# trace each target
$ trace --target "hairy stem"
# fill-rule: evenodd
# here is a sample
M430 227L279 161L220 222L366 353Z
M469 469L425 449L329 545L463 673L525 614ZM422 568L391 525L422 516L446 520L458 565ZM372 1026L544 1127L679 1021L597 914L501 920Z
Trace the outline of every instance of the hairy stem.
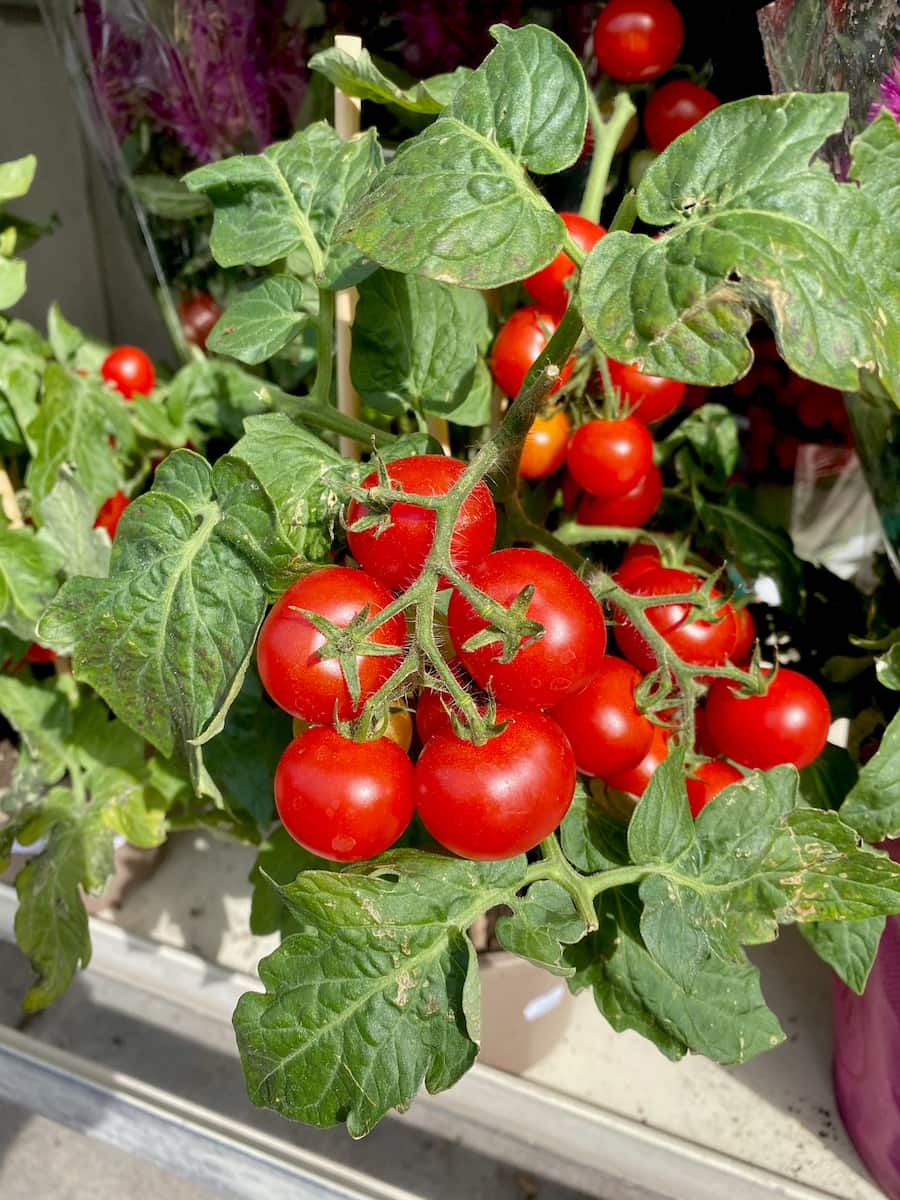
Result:
M592 91L588 89L589 117L594 139L594 149L589 173L580 209L580 215L594 222L599 223L610 168L619 140L636 109L627 92L620 92L616 96L612 112L608 120L604 120Z

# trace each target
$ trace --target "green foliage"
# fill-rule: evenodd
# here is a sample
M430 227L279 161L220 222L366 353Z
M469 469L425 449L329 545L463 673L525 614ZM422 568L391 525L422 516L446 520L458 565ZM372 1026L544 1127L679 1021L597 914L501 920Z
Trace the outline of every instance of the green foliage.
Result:
M451 73L436 76L404 89L390 79L379 68L365 48L356 59L346 51L333 46L310 57L308 66L326 77L334 87L341 90L345 95L392 106L410 112L429 115L438 113L449 103L457 89L471 74L470 69L461 67Z
M227 354L250 365L266 361L296 337L317 310L317 294L311 285L305 286L289 275L274 275L252 286L229 305L207 339L207 348L215 352Z
M900 835L900 713L896 713L885 731L879 748L871 760L861 768L857 782L849 792L840 810L841 818L867 840L875 842Z
M875 960L887 918L881 916L858 920L836 920L798 926L800 933L819 957L832 968L848 987L858 994L862 994Z
M38 163L32 154L21 159L0 163L0 310L11 307L20 300L26 289L26 267L24 261L13 257L16 246L17 232L15 224L10 219L4 220L3 206L8 200L20 198L29 191Z

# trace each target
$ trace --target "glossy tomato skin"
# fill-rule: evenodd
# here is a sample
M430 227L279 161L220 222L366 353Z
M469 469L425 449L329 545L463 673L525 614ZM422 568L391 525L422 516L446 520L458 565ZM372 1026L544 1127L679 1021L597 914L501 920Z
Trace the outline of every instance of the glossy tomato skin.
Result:
M145 395L151 392L155 383L155 373L152 361L144 351L135 346L123 345L113 349L101 365L101 376L113 386L128 400L135 394Z
M339 719L346 720L358 714L364 701L384 683L402 659L402 652L395 655L358 655L356 660L360 684L360 701L354 705L336 657L321 659L317 652L326 639L299 610L304 609L322 616L342 628L367 606L372 617L393 600L392 594L366 572L335 566L319 568L295 581L277 601L263 623L257 648L257 664L263 685L275 703L292 715L316 724L332 723L336 706ZM368 640L403 647L407 635L403 614L396 614L375 630Z
M764 695L740 697L726 680L716 680L709 689L706 706L706 720L712 739L720 754L744 766L766 770L783 763L791 763L799 768L808 765L820 754L825 745L831 721L828 699L814 682L798 672L782 667L776 673Z
M28 663L35 664L41 664L54 662L58 657L55 651L36 642L33 642L28 645L23 657Z
M659 726L654 726L653 737L648 751L636 766L605 779L607 785L619 791L638 797L642 796L656 769L666 759L668 752L668 739Z
M645 474L626 494L610 498L603 498L586 494L582 496L577 511L577 518L580 524L589 525L619 526L627 528L640 528L656 513L662 498L662 477L658 468L652 463Z
M597 668L606 648L606 632L602 611L586 585L568 567L550 555L530 549L514 548L494 552L470 572L471 582L507 608L526 585L533 583L535 590L526 616L543 624L543 636L518 651L508 663L501 662L502 647L497 642L471 650L462 649L467 641L488 624L458 591L453 594L448 611L450 636L462 665L481 686L492 691L498 701L515 709L549 708L586 685Z
M654 79L665 72L675 61L683 43L684 29L680 12L670 0L611 0L601 11L593 31L594 52L599 64L612 78L625 82L636 82Z
M742 667L750 661L756 636L755 622L752 615L747 607L734 607L735 627L735 641L729 656L730 662Z
M351 526L369 511L365 505L354 499L349 505L347 517L349 549L364 569L386 586L398 591L407 588L419 575L434 541L435 511L400 502L391 505L389 525L379 534L375 528L353 533ZM496 514L490 490L480 481L462 504L454 529L451 544L451 560L461 573L466 574L471 563L480 560L491 550L496 530ZM421 455L396 460L386 465L388 477L402 490L410 494L431 496L447 494L465 471L466 463L441 455ZM373 472L363 480L362 487L373 487L378 483L377 472Z
M653 92L647 102L644 114L644 128L651 147L660 152L719 105L720 101L711 91L685 79L678 79L665 84Z
M545 348L558 323L553 314L536 306L527 306L514 311L501 328L493 344L490 363L494 381L504 394L511 398L518 393L529 369ZM562 368L559 382L553 390L557 391L571 376L574 363L571 357Z
M690 620L691 606L687 604L673 603L647 607L644 611L649 621L663 636L671 648L683 661L697 665L721 665L729 658L735 639L735 621L731 605L726 603L717 611L718 621ZM661 568L641 574L628 584L627 591L640 596L687 594L698 590L702 581L690 572L669 568ZM615 628L616 641L622 654L646 674L657 666L655 653L627 618ZM716 598L719 594L713 590L712 597Z
M721 760L714 760L699 764L686 779L687 795L692 816L696 818L706 804L728 786L741 780L743 776L734 766Z
M550 264L522 281L527 292L541 306L560 319L567 306L570 293L564 283L575 272L575 264L565 252L561 251ZM572 240L587 254L605 234L605 228L576 213L561 212L561 217Z
M578 769L587 774L606 778L636 766L651 748L655 726L638 710L633 693L643 677L633 666L619 658L606 655L586 688L557 705L551 713L566 735L572 747Z
M185 340L205 351L207 338L222 314L222 309L208 292L194 292L183 297L178 304L178 312Z
M576 776L574 756L565 735L556 723L541 713L516 711L504 731L479 747L450 733L436 734L426 743L413 772L413 789L417 811L429 832L445 848L463 857L479 860L504 859L530 850L557 827L571 804Z
M645 425L633 417L614 420L591 420L578 427L570 439L566 459L569 472L584 490L594 496L609 499L629 493L649 471L653 463L653 440Z
M565 409L558 409L547 417L537 417L533 423L526 436L519 465L519 475L523 478L531 480L544 478L553 474L561 468L566 458L566 451L570 430L570 422Z
M685 395L686 385L680 382L642 372L635 366L607 359L611 382L631 409L631 415L648 424L663 419L677 409Z
M110 539L114 539L119 521L130 501L122 491L118 491L103 502L94 521L94 528L104 528L109 535Z
M404 831L413 816L412 765L401 747L387 737L360 743L344 738L333 728L322 726L308 729L288 745L276 768L274 789L277 812L289 835L308 851L334 861L351 862L369 858L389 848Z

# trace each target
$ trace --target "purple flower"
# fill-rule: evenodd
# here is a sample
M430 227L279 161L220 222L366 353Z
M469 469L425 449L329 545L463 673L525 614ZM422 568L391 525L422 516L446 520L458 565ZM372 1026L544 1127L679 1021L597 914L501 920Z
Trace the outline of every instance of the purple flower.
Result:
M868 119L871 121L875 119L882 107L886 108L896 120L900 123L900 56L895 56L892 69L881 78L880 86L881 100L873 103L870 109Z

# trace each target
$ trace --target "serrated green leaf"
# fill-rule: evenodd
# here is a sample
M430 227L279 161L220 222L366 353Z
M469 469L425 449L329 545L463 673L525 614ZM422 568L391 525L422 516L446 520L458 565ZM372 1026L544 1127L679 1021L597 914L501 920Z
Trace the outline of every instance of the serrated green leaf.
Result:
M26 265L24 261L0 256L0 309L10 308L19 301L26 291Z
M84 342L84 335L77 327L66 321L61 312L57 303L53 302L50 307L47 320L48 338L54 354L59 363L66 365L73 361L78 350Z
M20 356L2 352L0 356L0 392L14 425L7 425L6 437L17 445L21 444L31 455L37 447L28 431L38 412L38 398L40 391L43 362L37 370Z
M750 366L751 352L746 336L754 312L764 316L774 330L781 356L797 374L843 390L858 390L861 370L877 372L888 391L897 386L900 337L894 312L883 304L886 250L896 265L896 247L886 246L886 233L897 221L865 187L836 183L824 163L810 161L827 137L841 128L847 112L846 95L788 95L743 99L717 108L663 152L645 172L638 190L638 215L650 225L672 226L661 239L618 232L603 239L590 254L581 273L578 296L587 329L604 352L651 373L699 384L724 384L742 376Z
M879 301L891 314L893 330L900 328L900 286L897 281L900 270L894 230L900 208L900 128L893 114L882 110L854 141L851 146L850 178L859 181L869 200L877 204L882 214L880 226L874 232L876 240L880 238L881 253L876 252L872 263L873 273L870 283L879 291Z
M878 681L881 685L892 690L900 690L900 642L896 642L884 654L877 657L875 661L875 668Z
M423 1083L432 1094L451 1086L474 1061L479 1020L475 952L464 933L474 916L513 894L523 878L524 857L497 863L476 863L399 850L362 869L343 872L307 872L281 893L303 931L288 938L259 967L266 994L246 993L237 1004L234 1022L251 1101L291 1117L324 1127L345 1119L351 1136L363 1136L390 1108L408 1108Z
M96 510L90 498L68 466L62 466L58 480L42 502L40 512L42 525L37 538L57 552L66 577L81 575L101 578L107 575L111 550L109 539L101 530L94 528Z
M877 842L900 835L900 713L896 713L886 730L876 754L861 768L857 782L849 793L840 810L840 818L868 841Z
M293 882L302 871L338 869L336 864L320 859L302 847L279 825L261 845L249 877L252 886L251 907L249 922L251 931L256 937L278 932L284 938L300 929L298 922L292 917L285 904L277 884L286 885Z
M71 678L57 676L50 680L38 681L24 675L0 674L0 712L20 736L28 752L30 768L45 786L60 782L67 769L67 757L66 744L70 738L73 726L72 711L75 703L74 686Z
M377 103L393 105L407 111L425 114L437 114L447 105L455 92L471 73L468 68L460 67L451 74L443 75L402 88L386 76L376 65L364 47L356 59L344 50L334 47L314 54L308 62L309 68L325 76L334 87L346 95Z
M564 853L571 863L585 874L591 874L621 866L628 862L627 827L604 812L588 793L583 784L579 781L576 786L571 805L560 827L560 838Z
M31 186L37 167L37 158L33 155L28 155L18 159L0 163L0 203L19 198L27 194Z
M184 180L192 192L205 192L215 205L210 248L220 266L268 265L302 246L308 254L319 286L338 289L356 284L373 269L352 246L335 240L335 230L345 211L361 197L381 169L383 159L374 129L344 141L323 121L298 132L289 141L272 144L262 155L232 157L191 171Z
M436 281L379 270L362 283L354 322L351 368L353 383L365 403L394 414L409 410L445 417L459 423L459 416L474 415L483 421L490 394L490 381L470 403L480 359L478 350L490 337L487 305L481 293L450 287Z
M64 559L58 549L39 539L33 530L27 527L14 529L0 526L0 624L23 640L30 641L34 638L36 621L57 590L59 573Z
M207 339L207 348L215 352L229 355L249 364L264 362L280 350L298 334L316 311L318 300L315 288L288 275L276 275L263 280L242 293L229 304Z
M730 411L722 405L707 403L689 414L663 442L663 449L674 453L676 466L680 475L690 479L700 467L700 474L716 486L723 486L736 468L740 448L736 421Z
M631 818L628 828L628 849L631 860L637 864L652 863L673 863L690 851L694 842L694 828L684 784L684 754L674 749L654 773Z
M207 358L202 361L189 364L177 373L165 401L169 421L179 438L183 433L190 440L190 427L195 423L216 432L223 431L235 440L242 435L244 418L265 412L272 407L262 381L235 364Z
M578 913L571 895L557 883L549 880L542 880L533 884L522 897L517 897L512 903L513 913L498 920L496 926L497 938L505 949L542 967L555 975L571 976L575 968L564 960L565 948L581 939L586 931L585 921Z
M887 919L883 916L861 920L829 921L812 924L800 924L798 930L817 955L833 969L848 987L858 994L863 993L877 953Z
M761 576L768 576L775 580L779 590L781 606L790 612L798 612L803 592L803 578L801 565L794 552L789 538L785 532L759 520L751 510L744 492L740 487L733 487L723 496L721 504L703 500L697 507L698 518L706 530L721 539L728 557L750 582Z
M193 192L179 179L164 175L140 174L130 177L129 186L139 203L151 214L170 220L182 221L199 217L211 212L212 206L207 196Z

